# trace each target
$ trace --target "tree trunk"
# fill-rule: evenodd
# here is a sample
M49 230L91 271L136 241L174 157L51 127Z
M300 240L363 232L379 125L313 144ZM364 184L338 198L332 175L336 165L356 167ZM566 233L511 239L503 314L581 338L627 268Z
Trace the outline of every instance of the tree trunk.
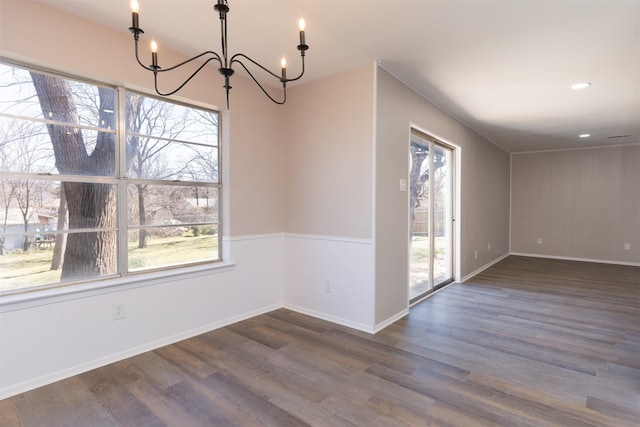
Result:
M24 225L24 230L25 234L22 240L22 248L24 252L25 252L29 251L31 243L28 234L28 222L26 219Z
M139 221L140 226L146 225L145 195L146 190L146 186L142 185L137 185L138 197ZM139 237L138 248L142 249L147 247L147 230L143 228L139 228Z
M67 241L67 233L60 233L56 235L51 268L51 270L58 270L62 267L64 254L65 252ZM60 201L58 212L57 231L68 230L68 221L67 216L68 212L64 186L61 186Z
M112 274L117 271L116 222L116 186L111 184L93 183L63 182L68 208L70 230L94 229L111 230L74 233L68 236L61 277L65 280L100 276ZM93 154L88 154L81 129L69 126L47 124L47 128L52 142L57 170L63 174L112 176L115 166L115 137L112 133L99 132ZM44 116L56 121L67 123L78 123L78 112L72 96L72 90L68 82L63 79L37 73L31 73L32 78ZM114 95L104 88L99 88L100 102L100 110L99 119L102 127L115 129L115 114Z

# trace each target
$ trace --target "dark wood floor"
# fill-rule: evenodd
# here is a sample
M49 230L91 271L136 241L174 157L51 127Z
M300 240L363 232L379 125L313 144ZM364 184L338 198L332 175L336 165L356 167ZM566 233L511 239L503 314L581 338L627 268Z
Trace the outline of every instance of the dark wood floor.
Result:
M270 426L489 426L638 426L640 422L640 268L520 257L509 257L465 284L453 284L412 309L410 315L373 336L285 310L279 310L86 373L0 402L0 426Z

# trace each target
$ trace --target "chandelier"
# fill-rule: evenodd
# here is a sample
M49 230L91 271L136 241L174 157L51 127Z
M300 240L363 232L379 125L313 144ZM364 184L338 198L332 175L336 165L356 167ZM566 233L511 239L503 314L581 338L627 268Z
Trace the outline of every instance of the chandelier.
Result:
M288 82L295 81L301 78L305 71L305 54L309 47L305 41L305 23L302 18L299 22L299 43L296 48L300 51L302 65L300 74L293 78L287 78L286 71L286 59L282 58L280 75L274 73L264 66L242 53L237 53L229 57L227 45L227 16L229 9L227 0L218 0L213 9L219 14L221 29L221 40L222 50L221 55L212 51L206 51L178 64L164 68L158 65L158 48L155 40L151 40L151 65L144 65L140 59L138 44L140 36L144 32L139 26L139 5L137 0L131 0L132 26L128 29L133 33L135 48L135 57L140 66L154 74L154 87L157 94L163 96L170 96L182 89L189 81L211 61L217 61L219 66L218 71L224 78L224 86L226 93L227 108L229 108L230 77L235 73L233 67L236 63L243 68L267 97L276 104L284 104L286 100L286 86ZM174 90L167 92L163 92L158 89L158 74L175 70L196 60L203 61L191 75ZM271 76L280 81L283 88L283 100L277 100L262 86L243 61L246 61L256 66Z

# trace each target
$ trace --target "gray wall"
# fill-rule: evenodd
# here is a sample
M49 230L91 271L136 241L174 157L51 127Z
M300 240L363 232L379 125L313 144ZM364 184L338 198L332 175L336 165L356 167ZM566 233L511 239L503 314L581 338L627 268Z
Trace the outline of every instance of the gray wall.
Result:
M601 148L512 154L512 165L511 252L518 253L623 263L640 263L640 145ZM625 250L625 244L629 244L630 249Z
M375 241L376 321L380 322L407 308L408 258L408 192L399 191L399 179L409 179L409 135L412 126L441 139L457 147L460 200L456 220L460 228L457 261L458 279L462 279L508 253L509 231L509 155L504 151L447 114L412 90L380 67L377 73L375 164Z

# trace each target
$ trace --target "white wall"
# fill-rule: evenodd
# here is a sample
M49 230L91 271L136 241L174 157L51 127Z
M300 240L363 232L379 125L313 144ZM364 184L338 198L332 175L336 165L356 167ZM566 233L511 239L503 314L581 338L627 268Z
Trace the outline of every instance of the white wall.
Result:
M352 239L321 236L286 234L285 239L285 282L284 299L286 307L296 311L371 333L375 331L373 312L374 302L373 281L373 242L369 239Z
M640 145L526 153L516 153L512 155L512 181L511 252L523 254L640 265ZM625 244L629 244L629 249L625 250ZM538 244L539 237L543 241Z
M283 241L281 236L231 240L235 265L219 272L208 270L170 277L157 275L154 279L122 282L111 287L11 304L3 304L0 308L0 397L7 397L94 368L241 320L282 306L282 267ZM112 307L113 303L125 303L126 318L112 321Z

